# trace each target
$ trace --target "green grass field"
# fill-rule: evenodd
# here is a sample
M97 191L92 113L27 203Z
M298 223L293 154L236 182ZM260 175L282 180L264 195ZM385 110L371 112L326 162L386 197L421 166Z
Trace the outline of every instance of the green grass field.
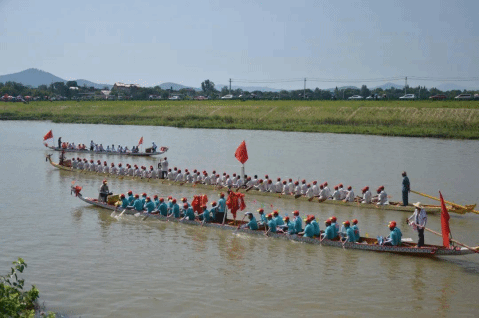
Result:
M221 101L82 101L32 102L28 104L18 103L0 103L0 120L50 120L54 122L73 123L91 123L166 126L196 128L217 128L341 133L401 136L429 137L463 139L479 139L479 101L281 101L241 101L237 100Z

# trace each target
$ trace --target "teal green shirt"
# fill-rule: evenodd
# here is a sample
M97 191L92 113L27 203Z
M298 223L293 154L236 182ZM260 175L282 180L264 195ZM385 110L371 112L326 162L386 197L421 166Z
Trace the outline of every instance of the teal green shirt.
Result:
M214 219L216 219L217 207L212 207L210 211L212 219L216 220Z
M335 237L335 227L334 225L330 225L326 228L325 233L325 235L327 239L334 239Z
M254 216L252 218L247 225L249 229L254 230L258 230L258 225L256 220Z
M302 236L312 238L314 235L314 227L310 222L309 224L307 223L304 230L304 235Z
M302 232L302 221L300 217L298 216L297 216L294 221L295 225L295 232L297 233Z
M143 206L144 206L141 200L142 199L137 199L134 201L133 208L137 211L143 211Z
M296 231L294 223L288 220L287 224L288 228L288 233L291 234L291 235L296 233Z
M209 212L206 208L206 210L203 210L205 211L201 214L205 223L211 222L210 221L210 210Z
M179 205L175 203L176 204L173 204L172 208L172 212L175 218L180 218L180 210Z
M224 198L220 198L218 201L218 212L225 212L226 210L226 200Z
M354 231L351 227L348 227L346 230L346 232L348 239L349 242L357 242L356 237Z
M318 222L315 220L314 219L311 223L311 226L312 224L314 230L314 234L315 236L319 236L320 234L320 228Z
M121 207L125 209L126 208L130 205L129 200L125 198L123 198L121 199L122 203Z
M285 225L284 224L284 222L281 216L279 215L273 218L274 219L277 226Z
M271 232L275 233L276 231L276 224L274 220L272 219L268 221L268 225L270 232Z
M167 216L168 214L168 207L166 203L165 202L161 202L158 208L158 211L159 209L161 215L163 216Z
M337 237L339 233L338 234L338 229L337 229L335 221L334 224L332 221L331 225L333 228L334 234L334 238L335 238Z
M152 201L148 201L150 202L146 202L145 207L148 213L150 213L155 210L155 206L156 207L154 202Z
M133 205L133 204L135 200L134 196L132 195L131 194L128 198L129 205Z
M193 209L190 207L188 207L185 212L185 215L188 220L195 220L195 215Z
M355 237L355 242L359 242L360 238L360 235L358 226L356 224L351 227L353 229Z
M266 225L268 222L266 217L264 213L259 215L261 216L261 222Z

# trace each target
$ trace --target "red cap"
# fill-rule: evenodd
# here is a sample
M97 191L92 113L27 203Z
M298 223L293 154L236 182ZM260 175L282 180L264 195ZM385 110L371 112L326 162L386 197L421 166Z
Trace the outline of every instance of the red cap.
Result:
M345 225L349 226L350 224L350 223L347 219L344 223L343 221L343 225L344 225L347 226Z
M277 180L278 181L280 181L282 179L278 177Z
M183 206L185 209L188 208L188 204L186 202Z
M362 191L363 193L367 191L367 187L363 187L365 188L362 188Z
M267 215L267 218L272 218L273 216L271 213Z
M290 219L288 216L287 216L282 220L287 221Z
M121 167L122 165L122 163L120 163L117 165Z
M157 199L158 197L158 195L154 195L154 199Z
M293 215L297 215L295 216L299 215L299 211L298 210L294 210L296 211L293 211Z
M146 201L151 201L151 199L148 195L148 197L146 197Z
M104 178L103 183L107 183L107 179L105 179Z
M200 206L204 209L206 209L208 207L205 205Z
M186 202L188 200L184 197L182 198L181 199L182 202Z
M328 225L331 225L331 220L327 219L329 220L327 220L324 222Z
M302 183L306 183L306 180L304 179L303 178Z
M172 196L168 196L168 200L174 199L172 197Z
M338 186L335 186L334 189L337 190L338 190Z
M287 183L285 179L282 183L282 184L286 184Z
M328 182L324 182L324 185L327 186L328 184Z
M265 178L268 179L268 175L265 175Z
M93 163L93 160L90 160L90 163Z
M220 197L223 198L224 198L224 193L220 193Z
M147 196L147 194L146 193L142 193L142 196Z
M257 210L257 212L262 213L264 213L264 209L261 208Z
M277 210L275 210L274 212L273 210L273 215L278 215L279 214Z
M121 198L125 198L125 194L121 194L120 196Z
M323 189L324 187L322 183L319 187L321 188L319 189Z
M259 183L262 183L263 181L263 179L259 179Z
M290 177L289 182L292 182L292 179Z
M342 187L343 187L343 184L341 183L337 186Z
M216 201L214 201L210 204L213 206L216 206L217 205Z
M317 181L313 181L314 186L316 183L317 185Z
M132 192L130 189L128 192L129 195L133 193Z
M358 222L358 220L357 219L353 219L352 222L353 224L357 224Z
M164 198L160 198L159 201L160 202L164 202Z
M174 200L173 198L172 203L176 203L177 202L175 198Z
M336 222L337 220L335 216L333 216L329 219L331 219L331 221Z
M349 190L352 190L352 187L350 186L349 185L347 189Z
M195 170L192 172L196 173L197 171L197 169L193 169Z
M294 184L297 185L300 183L297 181L295 181Z
M139 194L135 194L134 198L135 196L135 198L139 198Z

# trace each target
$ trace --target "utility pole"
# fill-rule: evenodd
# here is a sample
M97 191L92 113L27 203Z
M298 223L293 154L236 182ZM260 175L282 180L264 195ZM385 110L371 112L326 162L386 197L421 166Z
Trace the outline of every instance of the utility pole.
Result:
M306 92L305 94L306 86L306 78L304 78L304 92L303 96L304 94L303 98L306 99Z
M405 88L404 86L405 90L405 96L407 93L407 75L405 78Z
M231 94L231 83L232 81L230 77L229 82L229 94Z

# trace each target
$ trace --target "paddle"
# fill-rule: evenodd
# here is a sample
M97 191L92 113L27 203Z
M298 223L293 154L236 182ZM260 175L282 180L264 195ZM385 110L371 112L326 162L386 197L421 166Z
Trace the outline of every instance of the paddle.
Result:
M115 218L119 219L127 209L125 209Z
M225 225L226 216L227 212L227 208L225 208L224 216L222 225Z
M466 245L451 238L449 240L472 251L476 253L479 253L479 251L478 247L474 248ZM424 228L425 230L434 234L439 235L437 236L443 237L442 234L441 234L437 232L432 230L425 227Z
M255 185L252 185L248 187L245 191L247 192L251 190L254 186Z
M243 218L237 228L233 233L233 234L237 234L236 233L240 228L243 222L245 217L246 217L246 213Z

